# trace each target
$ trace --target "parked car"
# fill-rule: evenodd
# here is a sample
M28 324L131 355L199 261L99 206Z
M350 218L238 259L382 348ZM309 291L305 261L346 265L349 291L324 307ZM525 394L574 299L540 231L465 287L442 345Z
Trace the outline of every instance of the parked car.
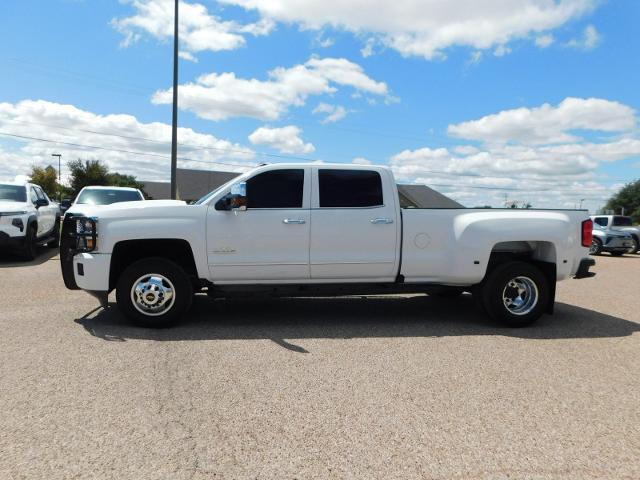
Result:
M69 208L70 208L73 203L74 202L70 199L62 199L62 202L61 200L60 204L61 213L64 215Z
M619 215L598 215L590 217L594 222L594 224L610 230L628 232L632 238L632 244L628 252L631 253L636 254L640 252L640 226L634 226L631 217Z
M386 167L345 165L283 164L262 166L234 179L192 204L168 200L147 201L140 205L123 203L97 208L86 204L64 220L60 262L65 283L69 289L84 289L98 298L104 306L109 292L115 288L117 304L126 317L143 326L167 326L179 320L189 307L194 292L205 291L214 298L240 295L311 296L393 293L429 293L452 297L469 290L492 318L511 326L526 326L554 307L555 281L593 276L588 269L596 262L587 255L592 242L592 222L582 210L466 209L401 209L393 172Z
M47 244L54 249L58 247L60 228L60 212L59 205L51 200L40 186L29 183L0 183L0 249L19 252L25 260L32 260L37 256L37 245Z
M81 209L88 205L93 206L99 206L110 205L115 203L135 201L141 201L145 200L144 196L140 190L135 188L125 187L99 186L89 186L83 188L79 193L73 203L67 209L65 213L70 212L72 213L80 208Z
M633 247L633 237L627 232L613 230L603 227L594 223L592 244L588 252L592 255L599 255L603 252L607 252L614 256L620 256L630 251Z

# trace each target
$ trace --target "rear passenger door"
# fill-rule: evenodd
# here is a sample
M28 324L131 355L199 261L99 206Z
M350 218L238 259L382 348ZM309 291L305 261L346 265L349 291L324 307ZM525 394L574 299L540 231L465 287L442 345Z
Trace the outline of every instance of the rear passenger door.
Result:
M396 277L398 266L399 223L397 197L384 198L383 192L396 192L394 182L384 171L344 168L314 168L311 225L310 267L312 280L332 279L350 281L392 281Z

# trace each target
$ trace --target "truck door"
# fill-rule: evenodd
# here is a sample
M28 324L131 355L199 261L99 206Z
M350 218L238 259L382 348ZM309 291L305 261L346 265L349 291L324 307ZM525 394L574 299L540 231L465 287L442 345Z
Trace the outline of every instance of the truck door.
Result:
M269 281L287 283L309 279L310 189L310 168L279 168L258 173L246 181L247 210L243 211L216 210L215 204L209 206L207 216L207 253L210 276L213 281L246 283L257 281Z
M355 281L393 281L397 273L400 226L398 199L390 192L397 192L393 180L385 171L343 168L314 168L311 226L310 266L312 279L329 279ZM388 192L386 199L382 192Z

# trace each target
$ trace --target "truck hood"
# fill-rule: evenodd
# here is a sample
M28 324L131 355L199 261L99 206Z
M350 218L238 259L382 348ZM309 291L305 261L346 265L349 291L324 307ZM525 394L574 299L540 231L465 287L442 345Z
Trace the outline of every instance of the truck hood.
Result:
M98 205L76 204L69 208L66 214L82 215L87 216L95 216L101 218L107 218L123 216L129 217L134 216L141 217L152 216L160 210L173 210L177 208L183 208L187 207L186 202L177 200L147 200L143 201L120 202L109 205Z
M7 200L0 200L0 213L5 212L26 211L28 206L23 202L19 202Z

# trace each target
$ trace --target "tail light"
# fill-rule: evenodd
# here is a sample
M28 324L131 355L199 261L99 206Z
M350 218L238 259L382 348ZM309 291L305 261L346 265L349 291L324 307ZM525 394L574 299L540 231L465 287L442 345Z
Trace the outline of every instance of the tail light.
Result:
M581 243L583 247L591 247L593 239L593 220L589 219L582 222L582 241Z

